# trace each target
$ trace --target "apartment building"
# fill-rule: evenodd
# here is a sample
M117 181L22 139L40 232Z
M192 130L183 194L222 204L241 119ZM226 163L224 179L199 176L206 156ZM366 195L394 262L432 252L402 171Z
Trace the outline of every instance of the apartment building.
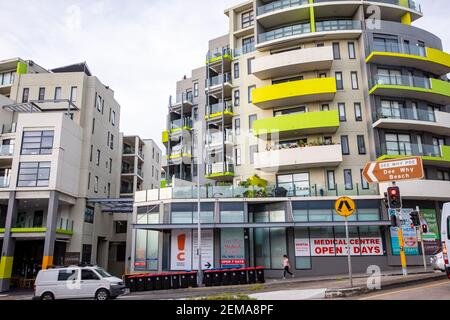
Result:
M201 196L200 217L202 224L202 265L218 267L263 265L269 270L269 275L280 275L282 256L287 253L298 275L341 274L347 272L344 221L334 212L334 202L340 195L350 196L356 200L358 210L350 222L351 251L356 272L366 272L367 266L376 265L386 270L399 267L398 246L382 199L388 185L369 185L361 175L366 162L414 155L423 156L427 177L420 181L399 183L406 208L420 208L433 230L427 236L426 255L439 248L437 220L444 201L450 201L449 155L450 135L450 84L445 76L450 70L450 55L442 51L442 42L435 35L413 26L413 22L423 16L420 5L410 0L386 1L328 1L324 0L274 1L252 0L224 10L229 19L229 34L210 41L205 66L194 70L190 76L177 83L177 98L169 105L168 126L162 136L167 152L165 188L138 192L135 198L132 268L136 271L160 270L171 271L197 268L197 194ZM408 257L408 265L422 265L421 250L413 235ZM196 186L197 178L201 184L199 192Z
M0 208L0 244L2 248L0 266L0 291L6 291L17 278L30 279L42 268L47 268L53 265L66 265L80 262L95 263L119 275L124 272L126 258L124 234L127 230L122 229L123 213L115 213L113 199L120 199L122 148L119 131L121 107L114 97L114 91L92 74L85 62L51 70L47 70L30 61L14 59L0 62L0 71L2 82L0 100L1 149L0 164L1 169Z

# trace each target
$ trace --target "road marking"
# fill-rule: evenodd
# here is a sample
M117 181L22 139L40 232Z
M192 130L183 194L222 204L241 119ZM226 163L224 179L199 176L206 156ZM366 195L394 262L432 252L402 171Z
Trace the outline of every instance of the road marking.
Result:
M444 282L440 282L436 284L431 285L421 286L416 287L407 289L399 290L392 292L381 294L376 295L359 299L360 300L368 300L377 298L385 296L394 295L400 293L417 290L419 289L423 289L440 286L445 284L449 285L449 281L447 280L442 281Z

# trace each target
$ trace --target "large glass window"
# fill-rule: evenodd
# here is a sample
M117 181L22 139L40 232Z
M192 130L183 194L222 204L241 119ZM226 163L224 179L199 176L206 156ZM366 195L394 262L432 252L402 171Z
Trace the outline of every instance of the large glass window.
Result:
M331 202L325 201L319 201L315 202L311 202L309 205L309 221L312 222L329 222L333 221L333 205Z
M22 150L22 155L45 155L52 154L53 143L54 139L54 131L24 131L23 135Z
M250 12L243 13L242 16L242 29L247 28L253 25L254 21L254 12L252 11L248 11Z
M309 173L296 173L298 174L278 175L277 178L277 185L279 188L283 188L287 190L289 196L310 196L310 184Z
M350 155L349 140L347 135L343 135L342 137L341 135L341 142L342 154L345 155Z
M220 206L220 222L223 223L243 223L244 221L244 204L242 203L221 203Z
M285 205L282 203L278 203L274 204L269 204L253 205L253 221L258 223L279 222L286 222L285 213Z
M295 236L295 267L298 270L308 270L312 268L311 257L309 232L308 228L296 228L294 232Z
M246 38L242 40L242 46L243 54L249 53L255 51L255 39L252 35L252 37Z
M95 208L86 206L85 211L84 218L84 222L91 224L95 223L94 222L94 209Z
M136 232L135 267L135 270L141 271L150 270L157 270L158 266L158 254L159 236L159 232L155 231L139 230L139 228Z
M382 100L381 103L381 117L386 118L400 119L401 117L400 109L403 107L403 103L396 101Z
M137 224L158 224L159 222L160 210L159 204L155 206L148 206L138 207L137 210Z
M344 176L345 190L353 190L353 186L352 171L351 169L345 169L344 172Z
M295 222L308 222L308 203L306 202L293 202L292 204L293 218Z
M409 134L398 134L392 133L394 134L387 134L385 135L386 143L386 151L388 155L412 155L412 150L411 139Z
M22 162L19 166L19 171L17 187L46 187L49 185L50 173L51 162Z
M282 228L262 228L260 229L255 229L254 234L255 258L255 264L259 266L263 266L269 269L283 269L283 256L287 253L286 236L286 229Z

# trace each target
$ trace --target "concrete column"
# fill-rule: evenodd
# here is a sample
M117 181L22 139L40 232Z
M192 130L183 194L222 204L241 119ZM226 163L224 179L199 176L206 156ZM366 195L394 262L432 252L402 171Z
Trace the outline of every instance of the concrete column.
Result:
M47 216L46 232L45 237L44 249L42 267L43 270L53 266L53 258L56 239L56 231L58 211L59 199L59 195L57 191L50 191Z
M10 286L10 281L12 273L13 262L14 254L15 240L11 237L12 235L11 229L15 226L16 221L17 217L18 206L18 202L15 198L15 192L11 192L9 196L9 200L8 204L4 236L3 241L3 245L1 253L0 268L0 292L4 292L9 290Z

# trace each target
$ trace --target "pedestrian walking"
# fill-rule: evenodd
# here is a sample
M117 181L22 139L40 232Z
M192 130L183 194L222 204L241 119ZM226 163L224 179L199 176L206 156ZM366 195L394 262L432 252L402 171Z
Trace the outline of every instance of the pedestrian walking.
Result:
M284 255L283 258L283 268L284 266L283 275L283 279L286 279L286 273L290 275L291 275L292 278L294 278L294 274L290 271L291 268L288 256L286 255Z

